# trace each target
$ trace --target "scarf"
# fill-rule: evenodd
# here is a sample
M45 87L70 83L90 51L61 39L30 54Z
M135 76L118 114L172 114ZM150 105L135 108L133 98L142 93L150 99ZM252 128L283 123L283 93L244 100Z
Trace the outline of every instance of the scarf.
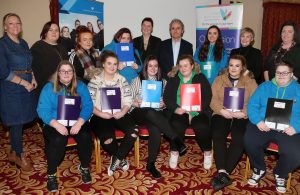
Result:
M92 78L97 74L101 72L100 65L100 58L99 54L96 50L92 49L89 51L91 51L91 55L95 60L96 63L93 62L89 54L84 49L80 48L81 49L76 50L76 54L81 64L84 69L84 79L87 79L88 81Z

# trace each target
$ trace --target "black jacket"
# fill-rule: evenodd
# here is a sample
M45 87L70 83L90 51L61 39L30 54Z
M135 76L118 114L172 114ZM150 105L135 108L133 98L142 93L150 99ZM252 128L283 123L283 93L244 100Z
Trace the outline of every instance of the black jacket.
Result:
M167 79L167 74L177 62L174 63L173 57L172 40L173 39L168 39L161 42L159 53L159 64L161 65L162 69L162 76ZM192 44L187 41L183 39L181 39L180 50L179 48L178 60L180 56L186 54L193 55L193 48Z
M148 45L146 50L144 50L144 47L143 36L140 36L133 39L133 44L135 49L136 48L139 52L141 56L142 63L144 63L145 60L147 56L152 55L158 57L160 44L161 43L161 39L157 37L151 35L149 39Z
M192 80L193 85L194 84L198 84L199 83L201 87L201 112L203 112L209 116L210 112L211 114L210 104L212 96L211 86L205 76L201 73L200 74L196 74ZM168 82L164 91L163 98L164 102L166 105L167 109L170 113L170 114L174 113L175 109L181 106L177 104L177 91L179 87L180 81L180 79L177 74L177 76L170 78Z
M263 70L262 63L262 55L261 50L254 48L250 45L246 47L242 47L231 50L230 56L238 54L244 56L246 60L247 68L249 70L254 74L256 82L259 84L262 80L262 74Z

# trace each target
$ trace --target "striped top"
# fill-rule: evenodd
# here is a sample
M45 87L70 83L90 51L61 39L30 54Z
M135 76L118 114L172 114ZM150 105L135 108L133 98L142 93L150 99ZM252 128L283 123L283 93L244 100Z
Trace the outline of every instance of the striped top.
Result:
M142 83L140 79L140 77L135 77L137 78L133 79L131 84L130 85L132 93L133 101L133 102L141 98L142 88ZM164 79L162 79L162 89L163 87L162 95L163 97L163 95L167 81ZM150 80L156 81L156 77L149 77L149 81ZM158 110L162 110L160 109L155 109ZM133 107L132 108L133 110Z

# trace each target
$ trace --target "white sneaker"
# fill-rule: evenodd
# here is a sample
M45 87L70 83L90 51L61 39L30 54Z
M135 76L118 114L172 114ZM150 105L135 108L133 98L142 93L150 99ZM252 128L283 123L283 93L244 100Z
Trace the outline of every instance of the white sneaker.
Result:
M286 179L284 178L280 178L279 175L275 174L276 188L277 192L281 193L285 193L286 191Z
M179 155L178 151L171 151L170 154L169 164L170 168L175 169L176 169L178 162Z
M250 177L247 183L252 186L257 186L259 182L265 174L266 172L264 170L260 170L256 168L253 168L253 170L251 178Z
M212 164L212 153L208 155L205 155L204 153L204 160L203 165L206 170L209 170L211 168Z

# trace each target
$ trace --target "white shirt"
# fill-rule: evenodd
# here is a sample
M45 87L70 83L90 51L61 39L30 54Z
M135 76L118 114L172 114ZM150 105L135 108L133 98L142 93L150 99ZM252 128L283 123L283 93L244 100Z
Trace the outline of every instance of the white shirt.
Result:
M173 57L173 62L174 62L173 66L176 66L177 61L179 53L181 41L181 39L178 41L174 41L176 40L172 39L172 43Z

